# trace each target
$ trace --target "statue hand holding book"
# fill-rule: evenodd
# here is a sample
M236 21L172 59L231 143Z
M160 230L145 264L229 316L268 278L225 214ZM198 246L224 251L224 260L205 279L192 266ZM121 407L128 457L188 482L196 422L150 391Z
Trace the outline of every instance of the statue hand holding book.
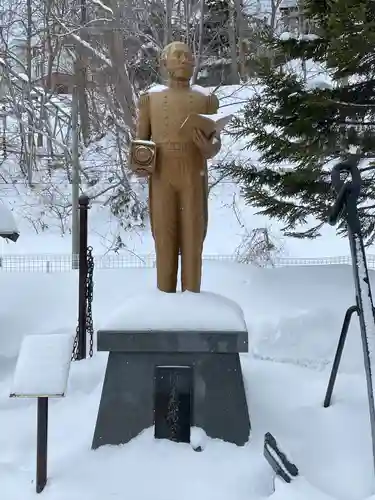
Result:
M233 115L231 114L220 114L208 115L193 113L191 113L182 124L180 129L182 134L183 134L193 141L193 142L199 149L205 159L209 159L215 156L219 152L221 144L220 141L220 133L229 122Z
M213 136L211 138L207 138L206 136L200 129L196 128L193 132L192 139L194 143L199 149L202 155L205 159L209 159L215 156L219 152L220 148L220 143L217 137Z

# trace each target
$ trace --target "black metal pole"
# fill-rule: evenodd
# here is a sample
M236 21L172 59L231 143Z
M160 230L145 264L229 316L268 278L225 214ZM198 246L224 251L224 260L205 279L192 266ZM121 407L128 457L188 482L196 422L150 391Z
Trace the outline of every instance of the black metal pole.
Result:
M48 397L39 397L37 401L37 459L36 482L36 492L40 493L43 491L47 481L47 456L48 426Z
M331 176L333 186L338 196L331 212L329 223L333 225L342 213L346 219L352 259L352 265L356 294L356 298L361 334L367 387L374 467L375 469L375 405L373 377L375 373L375 364L372 360L375 350L375 322L374 309L364 246L357 204L361 192L362 184L361 174L358 167L359 157L354 156L340 163L333 168ZM341 173L351 174L351 180L347 182L341 179Z
M358 312L357 306L352 306L347 309L344 319L336 352L331 372L323 405L326 408L330 406L333 391L342 355L343 350L345 343L351 319L354 312Z
M81 360L86 358L87 341L86 338L86 325L87 303L87 275L88 269L87 252L88 230L88 212L89 198L85 194L79 197L79 277L79 293L78 316L78 329L77 360Z
M375 330L374 309L365 252L356 203L351 202L349 197L347 205L348 229L353 265L353 274L354 278L359 319L361 333L367 388L371 429L373 458L375 467L375 405L373 375L375 375L375 365L372 361L371 357L375 354L374 350L375 344ZM353 222L350 225L349 221Z

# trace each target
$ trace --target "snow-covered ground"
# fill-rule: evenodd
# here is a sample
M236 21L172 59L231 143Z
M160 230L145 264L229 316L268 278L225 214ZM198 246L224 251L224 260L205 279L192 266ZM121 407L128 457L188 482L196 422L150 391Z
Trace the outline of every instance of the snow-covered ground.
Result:
M224 295L242 306L250 336L251 352L241 358L252 425L251 439L244 448L209 439L203 453L194 453L189 445L154 441L151 428L146 430L129 444L118 447L103 447L95 451L90 450L106 361L105 353L95 353L92 359L72 363L67 398L50 402L49 482L42 496L48 500L104 500L128 498L135 500L192 500L258 500L267 497L277 500L322 500L330 497L339 500L358 500L371 497L375 490L367 401L359 330L356 317L350 330L332 406L325 410L322 405L330 368L345 311L354 301L351 267L335 266L261 269L245 265L210 262L204 268L204 290ZM8 399L14 366L23 336L34 333L71 333L75 330L77 310L77 274L73 271L54 274L30 273L2 274L0 292L0 498L6 500L34 499L36 401ZM93 312L96 327L122 305L127 298L154 289L154 270L149 269L96 270ZM276 492L272 493L272 472L262 456L263 435L267 431L273 432L300 470L302 476L292 485L276 484ZM375 284L375 274L371 271L371 281Z

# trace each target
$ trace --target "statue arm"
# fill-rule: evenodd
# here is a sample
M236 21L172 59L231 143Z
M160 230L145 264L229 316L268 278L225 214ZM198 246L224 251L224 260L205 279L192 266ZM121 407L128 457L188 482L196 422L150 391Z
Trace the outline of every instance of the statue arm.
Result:
M219 101L216 95L214 94L210 94L208 98L207 114L216 114L219 108ZM212 154L211 152L210 158L212 158L218 154L221 148L221 141L220 134L215 134L212 139Z
M150 140L151 136L151 132L150 111L149 95L146 93L140 96L138 104L137 115L136 139L145 140Z
M212 154L211 158L212 158L218 154L221 148L221 139L219 134L214 136L212 140Z

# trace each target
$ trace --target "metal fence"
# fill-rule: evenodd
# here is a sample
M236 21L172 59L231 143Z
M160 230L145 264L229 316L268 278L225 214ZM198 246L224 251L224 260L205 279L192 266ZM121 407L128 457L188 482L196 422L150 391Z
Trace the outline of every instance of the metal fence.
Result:
M56 254L20 255L15 254L13 255L4 255L0 256L0 271L9 272L40 272L47 273L71 271L72 267L73 258L71 254L60 255ZM140 255L128 253L118 254L94 255L95 269L143 268L151 268L155 267L155 255ZM265 264L265 267L306 266L319 265L346 265L351 264L351 258L348 256L340 256L336 257L310 258L276 258L271 263ZM204 261L237 262L236 256L232 255L204 255ZM375 255L368 255L367 260L369 269L375 269Z

